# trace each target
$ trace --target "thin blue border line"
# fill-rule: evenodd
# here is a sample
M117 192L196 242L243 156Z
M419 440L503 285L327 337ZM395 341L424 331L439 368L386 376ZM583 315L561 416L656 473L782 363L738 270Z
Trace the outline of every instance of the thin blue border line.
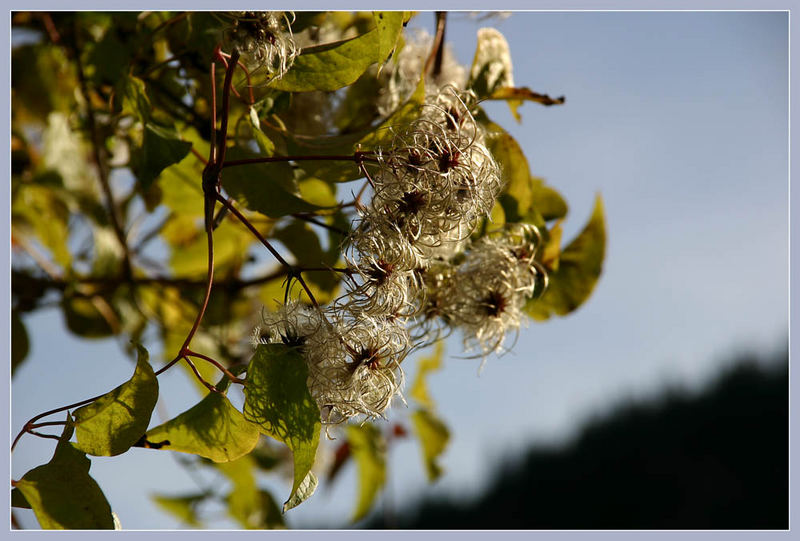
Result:
M724 1L706 0L700 2L685 0L675 0L671 2L654 2L647 0L613 1L614 7L598 7L597 2L549 0L536 2L535 7L519 2L507 2L497 10L522 11L531 12L632 11L666 12L679 11L789 11L798 2L770 1L755 2L748 0ZM612 539L618 539L632 536L649 538L676 537L695 539L759 539L766 537L791 535L785 531L711 531L707 532L683 530L667 531L568 531L492 531L492 535L512 537L538 537L577 538L587 536ZM253 535L288 536L304 539L322 535L343 539L364 536L398 539L420 535L444 539L483 538L487 532L463 531L422 532L418 531L355 531L351 530L323 531L302 530L286 532L254 532ZM12 10L60 10L62 3L37 1L21 6L10 6L6 24L8 55L3 62L7 83L4 89L7 106L3 114L9 130L2 136L10 150L10 16ZM792 249L796 241L792 233L791 209L796 195L791 190L791 156L798 146L792 144L790 135L788 141L790 151L789 172L789 239L790 253L789 314L790 332L789 337L790 359L794 350L791 339L794 330L791 324L791 308L795 305L792 284L794 280L791 270L797 251ZM10 197L2 198L7 220L3 223L7 262L3 268L9 287L4 290L2 299L10 306ZM140 530L119 533L123 535L146 538L155 535L184 536L231 535L231 531L180 531ZM190 3L185 1L163 3L158 9L218 10L220 4L202 0ZM81 2L69 6L74 10L142 10L115 2ZM481 8L481 2L439 1L435 9L458 11ZM796 75L796 70L791 70L791 46L799 41L791 37L796 31L791 25L791 13L789 13L789 97L790 103L789 131L791 135L791 81ZM330 3L303 1L285 7L300 10L332 9ZM336 9L376 9L375 2L352 2L344 6L332 6ZM63 532L67 537L105 536L108 532ZM10 309L1 316L9 339L7 345L10 360ZM40 531L14 531L9 534L39 537L50 533ZM796 475L790 468L790 525L795 517L791 505L791 483ZM10 178L10 151L2 156ZM10 362L7 395L9 406L8 427L10 431ZM790 411L790 440L797 431L791 429L795 421ZM10 442L10 435L7 430L3 439L8 450ZM790 367L790 386L794 387L796 376L792 376ZM233 535L247 535L248 532L234 531ZM416 4L404 5L405 9L414 9ZM432 10L429 4L420 12ZM244 3L240 6L252 7L253 3ZM9 494L4 496L8 508ZM659 7L648 9L647 5ZM9 454L9 477L11 471Z

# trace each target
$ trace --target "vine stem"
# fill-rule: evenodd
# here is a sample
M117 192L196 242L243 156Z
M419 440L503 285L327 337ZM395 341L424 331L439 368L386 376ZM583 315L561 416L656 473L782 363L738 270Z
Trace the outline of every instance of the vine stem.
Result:
M73 56L77 67L76 71L81 95L86 103L86 110L89 132L92 145L92 156L98 171L98 176L105 203L114 233L122 249L123 261L123 268L126 276L129 277L133 275L130 250L127 244L126 235L118 211L108 177L108 169L102 154L102 147L97 127L96 119L90 96L76 37L72 44L75 49Z
M231 381L232 383L245 384L245 380L242 380L235 375L222 365L222 364L210 357L187 349L186 352L186 356L191 357L199 358L208 362L212 364L225 374Z
M351 155L350 154L342 155L300 155L278 156L254 158L235 160L231 160L223 164L223 168L252 164L293 161L352 161L358 164L367 161L377 163L378 159L364 152L356 152Z
M430 55L427 59L424 68L424 74L430 72L432 67L432 76L437 77L441 72L443 58L444 46L443 46L445 34L447 13L440 11L436 13L436 32Z
M23 434L30 431L32 426L40 419L47 416L91 403L105 395L99 395L88 399L65 406L53 409L40 414L32 418L27 422L25 424L14 440L11 447L12 452Z
M210 72L212 83L212 135L208 161L204 170L202 181L204 193L205 227L208 243L208 268L205 294L202 306L180 350L175 358L155 373L156 377L184 358L198 378L209 390L217 391L215 387L204 380L188 356L188 346L198 329L208 305L213 284L214 257L213 250L213 231L214 207L220 191L220 175L225 154L230 96L233 72L238 64L239 53L235 49L230 57L231 61L227 66L223 89L223 112L220 130L220 141L216 129L216 92L215 61L211 61ZM102 183L104 176L96 140L96 130L92 108L87 106L95 153L95 159L98 163L101 180L110 208L112 221L125 251L125 260L128 264L125 277L132 279L128 249L123 232L116 218L115 209L107 181ZM15 438L11 446L12 452L23 434L28 433L42 437L59 438L57 437L33 432L34 425L39 419L56 413L85 405L94 402L106 393L88 399L42 413L29 420ZM88 97L79 59L78 72L83 93ZM220 59L219 47L214 54Z
M305 291L315 308L319 309L319 305L300 273L298 269L288 263L274 248L269 242L250 222L243 214L239 212L231 202L218 194L217 199L249 229L280 263L288 269L289 279L296 278Z

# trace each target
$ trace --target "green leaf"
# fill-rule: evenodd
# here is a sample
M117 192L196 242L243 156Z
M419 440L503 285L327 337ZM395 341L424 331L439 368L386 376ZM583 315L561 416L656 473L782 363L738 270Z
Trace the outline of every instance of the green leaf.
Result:
M53 458L46 464L30 470L15 484L30 505L43 529L114 529L114 524L110 506L98 484L88 473L91 463L85 454L75 448L69 441L73 432L73 426L69 418L55 451Z
M281 344L259 345L248 366L243 413L248 420L257 424L262 432L287 445L293 452L294 469L293 484L287 506L297 494L308 497L316 484L306 479L314 462L319 441L321 426L319 409L306 384L308 374L305 362L298 352Z
M169 129L149 123L145 127L143 137L142 147L136 155L135 166L137 177L144 190L148 189L163 170L172 165L181 162L188 154L192 146L190 142L181 140L177 133Z
M601 274L605 253L606 233L604 209L602 198L598 195L590 218L580 233L561 253L558 259L558 269L549 273L549 286L540 298L529 300L524 309L535 320L545 320L554 315L564 316L581 306L590 296Z
M128 48L118 39L113 31L110 30L106 32L101 41L95 44L88 57L88 64L94 67L94 71L92 74L92 79L99 83L115 84L123 75L128 68L132 53L129 46Z
M417 372L409 394L413 398L418 402L428 408L433 408L434 404L428 389L426 378L429 373L437 371L441 369L444 350L444 344L442 340L436 343L435 349L431 356L419 360L417 364Z
M372 424L368 423L360 426L354 425L347 425L347 436L350 447L351 454L357 465L358 475L359 494L355 511L352 518L352 522L357 522L366 516L386 482L386 456L385 442L379 430Z
M243 527L251 529L261 527L262 520L260 515L262 509L259 492L254 473L255 461L248 455L233 461L216 465L216 467L230 479L232 486L226 500L229 515Z
M242 266L248 255L248 247L256 240L252 233L239 224L235 218L231 217L223 222L213 233L214 249L215 276L219 277ZM173 245L170 257L170 266L176 276L185 277L198 276L206 276L208 264L208 246L206 233L195 235L193 240L184 245Z
M162 203L175 213L187 216L199 217L203 215L204 209L204 197L201 184L202 164L195 156L189 155L180 162L167 168L162 172L157 187L162 191Z
M134 76L127 75L122 78L118 84L119 91L122 101L122 115L127 114L132 115L145 125L150 117L151 104L146 92L145 82L141 79Z
M379 125L359 132L336 136L308 138L300 137L288 137L286 141L288 152L294 155L352 155L356 149L370 150L391 144L395 134L391 128L406 125L418 118L425 95L424 79L421 79L413 93L408 100ZM346 182L364 177L363 173L355 162L343 160L310 160L299 162L300 168L310 176L330 182Z
M380 79L376 75L376 70L371 69L366 72L352 85L348 86L343 98L335 110L333 118L334 124L341 133L348 134L366 130L378 116L377 100L382 86Z
M151 496L152 500L163 510L172 515L183 523L195 527L202 526L196 510L197 505L209 496L205 493L198 493L179 496L168 496L156 494Z
M421 409L414 412L411 417L413 427L421 446L424 460L429 481L434 481L442 474L442 470L437 461L438 457L442 454L446 447L450 436L447 426L429 410L425 409Z
M281 509L270 493L264 490L259 491L261 507L261 512L262 520L260 528L273 529L284 529L286 528ZM302 484L295 497L296 499L300 493L302 488ZM309 493L303 500L307 499L311 494ZM308 476L314 476L310 471ZM313 493L313 489L310 491Z
M378 62L383 62L392 54L395 49L402 30L406 14L401 11L380 11L372 13L375 22L378 35Z
M313 472L309 471L304 479L300 483L292 496L284 503L282 511L283 513L299 505L309 498L315 491L318 485L318 480Z
M497 30L493 28L480 28L478 32L476 50L470 72L470 77L467 87L473 90L479 99L484 99L493 94L496 89L513 86L512 66L509 46L504 36Z
M251 107L249 110L249 123L254 137L261 152L264 157L269 157L273 155L275 151L275 145L264 133L261 129L259 117L255 108Z
M491 131L487 141L487 145L501 169L501 173L506 185L500 200L508 222L518 222L529 213L533 202L533 185L527 160L520 146L512 136L504 131ZM501 130L498 125L492 125Z
M72 333L85 338L103 338L113 334L113 328L98 306L106 303L105 299L98 297L89 298L77 296L64 296L61 304L64 314L66 326Z
M568 211L568 205L561 195L554 189L545 185L543 180L533 177L533 186L532 205L539 213L545 221L548 221L565 217Z
M254 472L256 461L249 455L232 462L217 465L218 469L228 477L232 483L231 489L225 499L228 506L228 514L245 529L274 529L285 528L281 511L269 492L259 489Z
M337 205L336 190L335 185L317 178L311 177L307 177L298 181L298 186L302 199L320 207L333 207Z
M29 351L29 340L27 331L18 311L12 309L11 314L11 371L12 377L17 367L25 358Z
M301 212L313 212L321 208L288 191L287 186L294 183L294 175L288 163L284 162L265 164L251 164L231 167L224 170L222 183L225 190L236 200L250 210L254 210L273 218ZM241 149L234 148L229 150L226 160L232 160L259 157Z
M51 170L43 173L34 178L34 182L22 184L14 195L11 211L13 234L34 235L39 242L50 251L55 262L65 269L69 269L71 264L72 256L68 246L69 232L68 222L70 214L69 208L64 200L58 196L57 192L49 187L40 184L50 175L60 180L59 174Z
M208 394L196 405L167 422L148 431L145 437L147 447L195 454L219 463L233 461L249 453L258 442L259 432L230 402L224 394L212 392Z
M291 92L324 91L334 91L354 83L366 70L371 64L385 60L381 55L381 45L391 40L389 28L395 21L393 17L386 17L387 22L383 32L375 29L354 38L304 49L287 73L280 79L271 83L272 88Z
M143 346L137 346L138 352L137 366L131 379L90 404L77 409L74 413L77 441L76 447L86 453L98 456L115 456L128 450L145 433L158 397L158 382L153 370L148 361L148 353Z
M565 97L553 98L545 94L539 94L526 87L516 88L513 81L511 56L508 44L504 37L498 30L491 28L483 28L478 30L478 36L476 50L467 87L473 90L479 99L506 100L512 113L518 123L522 120L517 110L524 101L533 101L547 106L564 104Z

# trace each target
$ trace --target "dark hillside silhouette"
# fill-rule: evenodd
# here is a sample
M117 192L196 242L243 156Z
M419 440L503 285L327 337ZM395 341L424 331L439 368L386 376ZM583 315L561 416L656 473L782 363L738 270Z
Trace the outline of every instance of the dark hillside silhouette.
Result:
M576 439L563 447L534 447L521 459L509 460L496 477L497 481L473 501L465 503L427 499L416 508L401 510L391 527L425 529L788 529L788 363L785 357L765 367L751 358L742 358L699 394L668 389L658 399L621 405L607 417L588 423ZM385 527L380 515L365 526L375 528Z

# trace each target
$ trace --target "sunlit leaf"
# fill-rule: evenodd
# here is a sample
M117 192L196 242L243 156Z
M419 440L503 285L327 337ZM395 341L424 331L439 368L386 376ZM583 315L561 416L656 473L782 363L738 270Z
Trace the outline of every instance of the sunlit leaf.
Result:
M532 205L540 214L545 221L563 218L568 213L568 207L566 202L560 194L554 189L549 186L545 185L543 179L532 178L533 186Z
M157 494L151 496L154 503L163 510L176 518L183 523L192 526L197 527L201 526L197 511L197 505L209 496L204 493L198 493L179 496L169 496Z
M188 154L192 146L190 142L182 140L177 133L169 129L149 123L145 126L143 137L142 147L136 155L134 169L143 189L147 190L163 170L172 165L181 162Z
M201 184L202 164L194 155L188 155L182 161L165 169L161 174L157 185L162 193L162 203L175 212L182 215L199 217L203 215L204 198Z
M320 412L306 385L307 368L303 359L296 351L281 344L258 345L258 347L248 366L243 413L248 420L258 425L262 432L286 444L293 452L294 469L293 484L289 499L296 495L306 479L314 462L321 429Z
M347 425L347 436L350 447L351 454L357 465L359 493L355 510L352 519L355 522L364 518L372 507L386 480L386 455L385 442L378 428L371 424L367 423L361 426L353 425Z
M318 485L318 481L316 476L313 472L309 471L300 483L290 498L284 503L282 511L283 513L299 505L308 499L315 491Z
M232 485L226 500L228 505L228 514L244 528L258 528L261 521L259 515L261 510L259 493L254 472L255 462L246 455L233 461L218 464L217 468L231 481Z
M606 233L603 201L598 194L590 219L576 238L562 251L558 260L558 268L549 275L550 283L547 289L540 298L528 301L525 308L527 313L536 320L546 320L552 315L564 316L582 305L590 296L601 274L605 251Z
M148 361L149 354L142 346L138 346L138 359L136 368L131 379L92 403L77 409L74 413L77 440L76 448L89 454L101 456L113 456L125 452L145 433L158 397L158 382L153 370Z
M473 90L480 100L493 94L497 89L507 87L514 87L511 57L508 44L502 33L493 28L482 28L478 30L476 50L470 72L470 76L467 87Z
M307 48L297 57L288 72L279 80L272 83L272 87L280 90L296 92L304 92L316 90L325 91L334 91L349 85L356 81L371 64L385 60L381 56L381 45L391 41L390 29L396 25L395 15L385 16L387 21L383 32L375 29L351 39Z
M443 453L448 443L450 434L446 425L428 409L421 409L414 412L411 416L412 423L416 435L420 443L429 481L434 481L442 474L442 470L437 461L439 456Z
M212 392L193 407L167 422L148 431L146 435L147 447L195 454L209 459L215 462L227 462L238 459L251 451L258 442L259 433L257 428L245 418L230 402L224 394Z
M257 241L251 233L238 223L235 217L224 221L213 233L214 250L215 276L221 276L232 270L239 269L248 256L248 247L252 242ZM184 246L174 245L170 257L170 266L177 277L197 277L206 275L208 266L208 245L206 233L202 233Z
M317 178L308 177L298 181L298 186L302 199L320 207L332 207L337 204L336 193L336 189L334 185Z
M52 458L47 464L35 468L26 473L15 485L20 491L33 510L42 529L114 529L114 524L110 506L98 484L89 474L91 463L84 453L75 448L69 441L74 430L69 418Z
M377 70L369 69L354 83L348 86L341 102L336 109L333 121L341 133L353 133L367 129L378 116L377 100L380 95L381 81L376 75Z
M501 169L501 173L506 185L500 200L508 222L517 222L527 215L533 203L533 185L527 160L520 146L512 136L504 131L492 131L487 141L487 145Z
M563 231L561 219L555 223L548 233L548 238L545 244L541 258L542 264L552 271L557 271L558 269L561 252L561 244Z
M275 151L275 145L264 133L261 129L260 121L256 109L251 106L248 117L250 126L254 137L261 152L264 157L269 157L273 155Z
M232 484L231 488L225 499L228 506L228 514L244 528L251 529L272 529L285 527L281 511L269 492L262 490L257 486L254 468L256 464L254 459L249 455L232 462L216 465L230 480Z
M432 408L434 404L429 392L426 379L429 373L437 371L441 369L444 350L444 345L443 341L438 341L433 352L430 356L420 359L417 364L417 373L408 395L427 408Z
M70 214L66 202L61 199L53 189L35 182L22 184L15 192L11 210L11 220L12 229L16 235L34 236L52 254L53 260L66 270L71 266L72 256L68 246L69 234L68 222ZM38 176L35 180L43 180L44 174ZM57 178L59 174L52 172Z
M407 20L405 12L399 11L378 11L373 13L373 17L375 22L378 35L378 62L382 63L386 59L392 54L395 49L403 27L404 20Z
M151 104L146 92L146 87L143 80L134 76L127 75L121 78L117 86L120 94L122 103L121 110L122 114L131 114L144 124L149 120Z

